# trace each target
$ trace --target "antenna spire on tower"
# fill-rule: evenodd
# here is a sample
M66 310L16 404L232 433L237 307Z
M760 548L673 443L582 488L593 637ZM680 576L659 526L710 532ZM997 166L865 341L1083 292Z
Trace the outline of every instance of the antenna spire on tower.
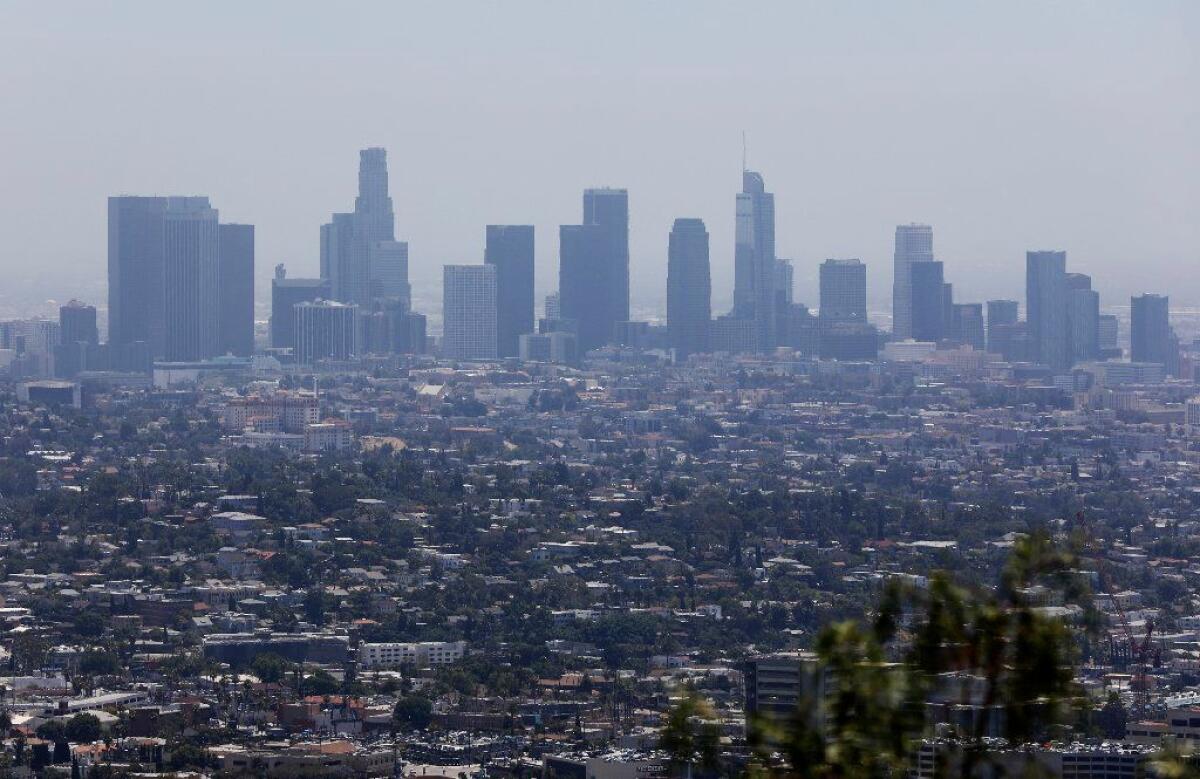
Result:
M743 153L742 156L742 169L744 173L748 170L747 161L747 152L746 133L743 129L742 138Z

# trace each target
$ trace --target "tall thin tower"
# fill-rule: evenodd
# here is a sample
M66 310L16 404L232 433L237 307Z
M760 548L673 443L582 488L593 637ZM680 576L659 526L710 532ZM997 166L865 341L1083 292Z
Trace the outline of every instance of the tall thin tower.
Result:
M776 285L775 212L774 194L766 191L763 177L758 172L743 170L743 191L737 194L735 214L735 266L734 317L755 320L756 346L761 350L773 348L776 343Z

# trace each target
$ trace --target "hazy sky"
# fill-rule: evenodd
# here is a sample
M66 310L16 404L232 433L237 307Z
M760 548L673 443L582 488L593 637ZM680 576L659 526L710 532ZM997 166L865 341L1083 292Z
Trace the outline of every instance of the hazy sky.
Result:
M358 148L378 144L388 148L398 238L409 240L415 296L439 300L442 264L481 261L485 223L535 223L539 296L556 285L557 224L579 222L583 187L606 184L630 189L634 310L662 307L668 231L675 216L701 216L711 232L715 310L725 310L731 297L733 197L740 184L741 133L748 133L750 166L761 171L777 199L779 254L796 259L797 299L815 304L816 265L825 257L860 257L867 263L873 301L889 299L894 224L921 220L935 226L935 250L962 300L1023 296L1024 250L1063 247L1071 270L1092 273L1107 305L1136 290L1169 292L1175 305L1200 304L1200 3L1196 2L646 2L175 2L65 3L0 1L0 269L0 304L7 308L80 293L103 305L106 247L105 198L111 194L208 194L224 220L257 224L259 277L282 260L294 275L316 274L319 224L353 204Z

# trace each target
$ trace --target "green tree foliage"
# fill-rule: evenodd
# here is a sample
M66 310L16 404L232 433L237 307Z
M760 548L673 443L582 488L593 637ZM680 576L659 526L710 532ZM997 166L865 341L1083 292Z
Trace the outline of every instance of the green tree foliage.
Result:
M708 702L693 693L689 693L672 709L661 734L658 747L670 756L671 771L675 775L690 775L693 766L698 766L707 771L716 771L718 764L720 731L712 709Z
M277 653L265 652L256 655L251 662L249 670L264 683L276 683L281 681L291 668L291 664Z
M32 495L37 488L37 468L29 462L22 460L5 459L0 460L0 494L8 498Z
M398 728L409 730L421 730L428 727L432 718L432 703L426 698L419 696L412 695L401 698L398 702L392 716Z
M95 715L86 713L79 713L68 720L65 725L65 736L72 743L90 743L99 739L102 731L101 722Z
M1033 606L1030 587L1050 588L1067 603L1081 606L1086 629L1092 611L1074 555L1054 545L1045 535L1035 535L1018 542L995 588L957 584L945 573L934 573L926 590L889 587L871 626L852 621L833 624L820 634L816 647L824 690L801 705L791 723L756 721L752 735L765 754L780 747L786 758L781 762L764 759L769 774L782 777L816 777L902 775L909 767L915 740L928 735L923 706L933 693L960 684L959 696L981 703L975 726L955 732L947 756L968 776L991 760L987 737L998 731L1014 744L1054 735L1064 720L1065 707L1080 696L1072 681L1077 644L1065 623Z
M56 742L65 739L65 726L61 721L55 720L50 720L43 723L37 727L36 732L37 737L47 741Z
M79 669L81 673L93 675L113 675L120 674L122 669L120 659L112 652L101 650L89 650L84 653L80 660Z
M94 611L83 611L76 616L73 622L73 629L78 636L85 639L95 639L102 636L107 625L107 621L104 616Z
M311 695L331 695L339 692L339 684L336 678L323 669L319 669L312 675L304 679L304 693Z

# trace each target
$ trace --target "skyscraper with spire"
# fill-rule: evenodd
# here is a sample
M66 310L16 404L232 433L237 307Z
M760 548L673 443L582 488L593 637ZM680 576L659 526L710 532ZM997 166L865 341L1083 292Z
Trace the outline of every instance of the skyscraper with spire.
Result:
M377 147L360 150L357 196L353 212L334 214L331 221L321 227L321 274L331 282L333 298L344 302L369 307L379 285L375 283L372 267L374 258L388 249L384 245L394 242L394 215L392 201L388 193L388 176L385 149Z
M733 314L737 319L754 319L757 345L761 351L776 346L776 285L777 273L775 249L775 213L774 194L766 191L763 177L757 172L743 170L743 190L736 196L735 225L735 281Z

